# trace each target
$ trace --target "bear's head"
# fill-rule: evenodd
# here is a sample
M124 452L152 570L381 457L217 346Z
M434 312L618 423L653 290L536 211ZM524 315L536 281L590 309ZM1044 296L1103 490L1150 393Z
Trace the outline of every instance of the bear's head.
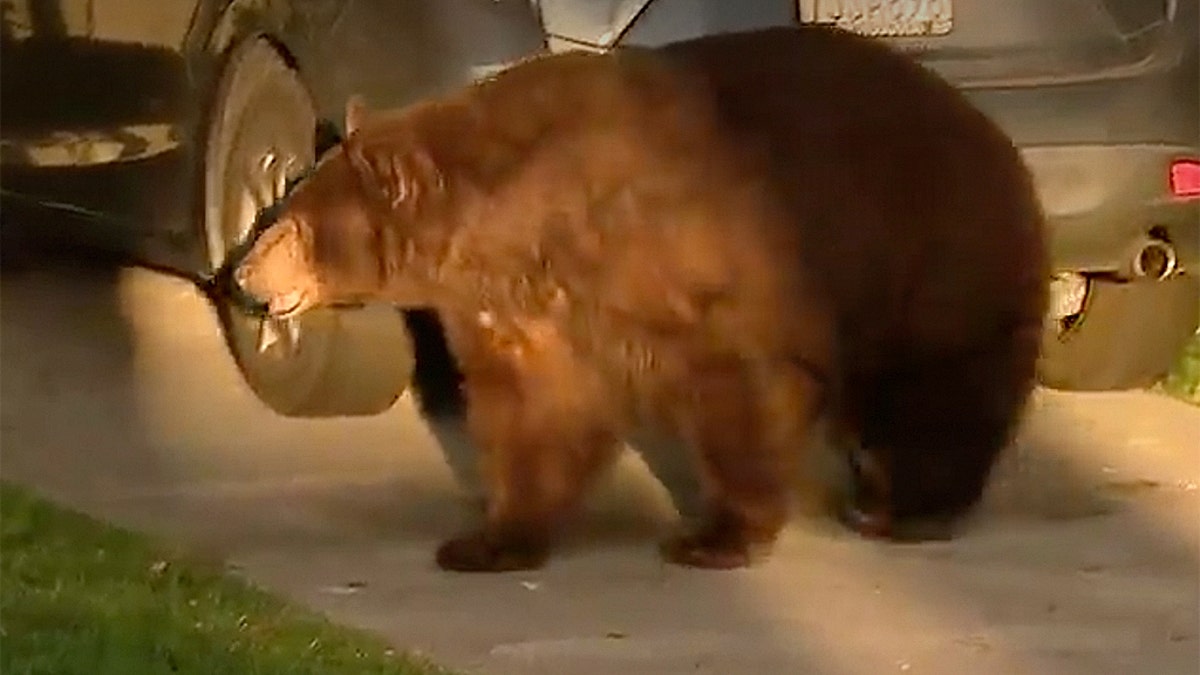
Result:
M362 133L362 107L353 100L347 111L347 136L343 142L329 150L278 206L278 214L260 233L232 271L232 278L241 291L260 302L273 317L293 317L315 307L364 303L381 299L410 249L424 195L442 189L442 176L401 119Z

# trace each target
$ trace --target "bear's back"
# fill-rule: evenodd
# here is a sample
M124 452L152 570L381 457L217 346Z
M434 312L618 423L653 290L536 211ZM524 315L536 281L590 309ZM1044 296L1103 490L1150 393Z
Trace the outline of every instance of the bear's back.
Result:
M708 80L722 126L745 142L766 148L775 185L802 232L806 267L836 300L843 326L864 350L915 346L934 351L968 346L1012 323L1041 319L1047 273L1042 215L1027 171L1009 138L957 90L910 59L877 41L827 27L808 26L704 37L660 48L660 53Z

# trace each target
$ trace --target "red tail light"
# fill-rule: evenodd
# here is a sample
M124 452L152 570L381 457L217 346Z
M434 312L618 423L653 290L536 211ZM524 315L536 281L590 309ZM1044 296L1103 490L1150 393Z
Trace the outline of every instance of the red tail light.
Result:
M1170 186L1172 194L1177 197L1200 197L1200 159L1178 159L1173 161L1170 170Z

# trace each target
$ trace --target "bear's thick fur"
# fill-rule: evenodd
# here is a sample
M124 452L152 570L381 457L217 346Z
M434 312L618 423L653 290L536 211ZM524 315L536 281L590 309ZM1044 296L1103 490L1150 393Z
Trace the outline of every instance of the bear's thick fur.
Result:
M236 270L237 283L282 316L318 305L375 301L436 310L463 375L469 429L481 451L489 502L483 529L440 546L439 565L458 570L520 569L543 564L556 530L634 425L651 424L674 433L695 451L711 505L700 527L663 547L668 560L723 569L749 564L755 549L771 544L787 518L789 484L812 418L824 410L857 471L848 517L864 533L895 537L909 519L960 515L979 499L995 457L1008 440L1033 385L1048 274L1042 217L1026 169L1008 138L951 86L876 41L820 26L710 36L655 49L629 49L603 55L574 53L533 58L459 92L364 120L356 107L348 111L349 134L290 195L280 215Z

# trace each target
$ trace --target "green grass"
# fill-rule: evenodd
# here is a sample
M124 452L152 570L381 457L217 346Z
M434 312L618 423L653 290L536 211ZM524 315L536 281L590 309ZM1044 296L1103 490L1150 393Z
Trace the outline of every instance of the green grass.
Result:
M203 674L330 673L425 675L447 672L417 659L396 653L372 636L335 625L316 614L290 605L226 573L217 565L200 561L139 535L57 507L17 486L0 483L0 674L13 675L28 673L99 675L139 675L145 673Z
M1167 392L1176 397L1200 406L1200 334L1193 337L1183 351L1180 358L1163 383L1163 389Z

